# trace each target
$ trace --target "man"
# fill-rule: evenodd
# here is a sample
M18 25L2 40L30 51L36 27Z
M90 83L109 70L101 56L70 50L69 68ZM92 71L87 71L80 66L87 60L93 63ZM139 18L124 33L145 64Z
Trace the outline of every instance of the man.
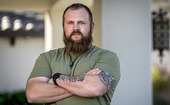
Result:
M62 48L43 53L37 59L32 72L27 82L26 93L27 98L28 102L33 103L45 103L57 105L110 105L111 99L115 90L117 84L120 78L120 71L119 62L118 58L116 54L110 51L101 49L92 44L92 33L94 29L94 25L92 16L91 12L88 7L82 4L77 3L73 4L66 9L63 14L63 24L64 38L65 48Z

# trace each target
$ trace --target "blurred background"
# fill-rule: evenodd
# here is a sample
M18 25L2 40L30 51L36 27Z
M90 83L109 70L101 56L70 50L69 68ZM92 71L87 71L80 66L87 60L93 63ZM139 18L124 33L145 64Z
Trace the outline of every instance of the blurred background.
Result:
M153 99L154 105L170 105L170 63L169 40L169 31L170 7L170 0L152 0L152 4L151 8L152 12L152 24L153 40L152 38L153 43L152 60L152 70L153 88Z
M111 105L170 105L170 84L169 79L170 71L169 32L170 4L170 0L96 0L24 0L0 0L0 105L28 105L25 95L26 82L37 58L43 52L62 47L64 46L62 39L63 34L62 27L62 15L65 8L70 4L78 2L83 3L89 7L93 14L95 25L95 29L93 34L94 40L93 42L96 46L116 52L119 57L121 66L121 78L113 97Z

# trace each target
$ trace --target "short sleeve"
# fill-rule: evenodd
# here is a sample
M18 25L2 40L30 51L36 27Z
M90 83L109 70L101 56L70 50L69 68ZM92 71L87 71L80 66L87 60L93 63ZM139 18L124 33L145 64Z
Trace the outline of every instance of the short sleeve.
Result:
M120 78L120 65L118 57L114 52L109 51L105 51L101 53L100 52L99 58L94 68L99 68L101 70L106 71L112 74L112 75L116 81L116 85L117 84Z
M49 55L47 54L40 54L40 55L37 59L35 63L32 71L29 77L29 79L35 77L44 77L51 78L51 74L50 61L49 63L50 59L49 61L50 57L46 55Z

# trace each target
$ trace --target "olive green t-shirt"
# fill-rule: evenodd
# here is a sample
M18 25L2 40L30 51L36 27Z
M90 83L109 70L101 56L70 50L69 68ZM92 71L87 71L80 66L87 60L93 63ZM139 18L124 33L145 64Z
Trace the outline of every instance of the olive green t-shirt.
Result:
M112 75L116 81L114 87L102 96L98 97L86 98L88 97L83 97L75 95L72 96L61 100L54 103L51 105L110 105L111 100L117 84L120 78L120 67L119 60L116 54L113 52L99 48L93 45L92 45L89 50L84 53L80 55L77 55L72 53L68 53L65 49L66 48L61 48L56 50L52 50L41 54L40 55L37 60L31 73L29 79L35 77L45 77L50 78L56 73L60 73L66 75L73 76L77 76L85 74L90 70L95 69L93 68L98 68L101 70L106 71L112 74Z

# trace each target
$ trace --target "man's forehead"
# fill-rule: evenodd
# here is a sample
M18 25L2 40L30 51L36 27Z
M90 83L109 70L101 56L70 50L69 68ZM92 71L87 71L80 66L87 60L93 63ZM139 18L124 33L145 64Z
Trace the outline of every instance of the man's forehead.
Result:
M79 16L83 16L83 17L87 16L89 19L89 15L86 9L82 8L76 9L73 9L71 8L67 10L65 14L65 17L69 16L74 16L72 17L76 16L74 17ZM68 17L68 18L69 18L70 17Z
M70 11L86 11L86 12L88 11L84 8L83 7L79 8L70 8L65 12Z

